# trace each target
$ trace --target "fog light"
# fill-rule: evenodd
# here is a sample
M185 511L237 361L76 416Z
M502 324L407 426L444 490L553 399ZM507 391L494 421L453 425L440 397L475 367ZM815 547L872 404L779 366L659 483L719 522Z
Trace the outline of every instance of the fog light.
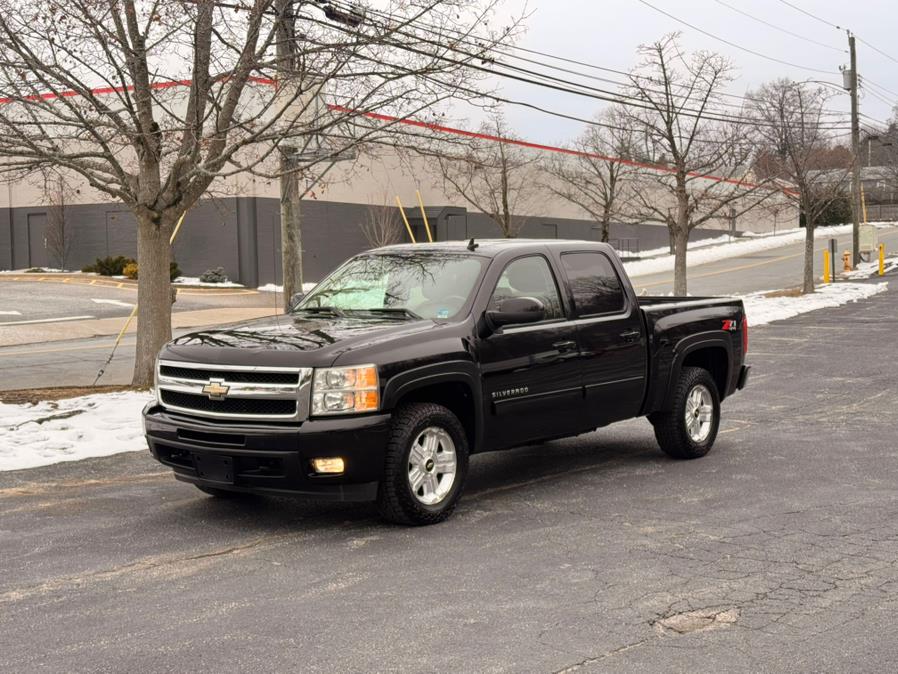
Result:
M344 472L344 459L337 457L333 458L316 458L312 460L312 466L315 472L321 474L338 474Z

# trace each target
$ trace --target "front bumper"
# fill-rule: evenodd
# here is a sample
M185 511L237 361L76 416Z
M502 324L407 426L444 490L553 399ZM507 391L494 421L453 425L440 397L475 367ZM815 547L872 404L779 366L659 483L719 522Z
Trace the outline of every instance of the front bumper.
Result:
M154 458L173 469L177 479L199 485L246 492L299 495L317 499L343 501L367 501L376 499L378 483L382 476L390 415L382 414L306 421L300 424L266 424L216 423L168 412L152 402L143 411L148 445ZM315 475L310 462L315 457L342 457L346 464L345 473L338 475Z

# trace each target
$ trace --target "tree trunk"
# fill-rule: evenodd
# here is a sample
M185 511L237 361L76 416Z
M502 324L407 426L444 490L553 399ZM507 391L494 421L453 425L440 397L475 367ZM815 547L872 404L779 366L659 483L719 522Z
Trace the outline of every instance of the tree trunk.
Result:
M156 356L164 344L171 339L171 294L170 273L171 247L169 241L172 228L159 225L147 217L139 217L138 222L138 323L136 353L132 382L132 386L149 387L153 385Z
M680 296L685 296L687 293L687 247L689 236L687 231L681 228L677 228L673 234L674 242L675 267L674 272L674 294Z
M282 257L282 269L284 285L283 298L285 310L289 309L291 299L294 294L302 291L303 278L302 265L301 204L298 183L298 173L282 173L281 182L281 195L280 210ZM285 172L288 166L286 158L283 158L282 168Z
M610 209L606 207L603 213L602 219L600 223L600 240L604 243L608 243L609 239L610 220L611 218Z
M815 289L814 268L814 223L808 218L806 222L803 280L803 293L813 293Z

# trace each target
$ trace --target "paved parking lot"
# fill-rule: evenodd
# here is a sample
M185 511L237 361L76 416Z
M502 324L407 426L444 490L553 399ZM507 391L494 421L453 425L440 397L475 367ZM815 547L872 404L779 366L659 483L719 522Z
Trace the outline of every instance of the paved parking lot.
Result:
M136 284L119 282L109 279L97 279L98 285L88 285L87 281L95 279L73 279L69 282L12 279L0 274L0 327L39 321L52 322L88 318L105 318L118 316L127 317L137 300ZM260 293L246 289L182 288L173 309L177 312L219 307L252 306L275 306L275 299L272 293Z
M714 452L697 462L671 462L657 450L648 424L639 419L578 438L474 458L468 490L453 520L436 527L412 529L382 525L368 505L320 505L281 499L217 502L172 478L142 452L0 475L0 670L7 671L438 671L545 672L568 671L891 671L898 656L894 625L898 599L898 456L896 448L898 293L894 289L868 300L753 330L750 360L754 366L751 386L725 404L722 432Z

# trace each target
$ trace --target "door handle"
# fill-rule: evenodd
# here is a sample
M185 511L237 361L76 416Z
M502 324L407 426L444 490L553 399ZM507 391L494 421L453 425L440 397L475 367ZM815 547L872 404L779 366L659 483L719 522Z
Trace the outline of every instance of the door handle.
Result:
M575 350L577 347L577 343L572 340L567 340L565 341L560 341L552 344L553 348L557 349L560 352L567 352Z
M620 334L620 337L626 342L631 343L637 340L641 336L641 332L636 330L626 331Z

